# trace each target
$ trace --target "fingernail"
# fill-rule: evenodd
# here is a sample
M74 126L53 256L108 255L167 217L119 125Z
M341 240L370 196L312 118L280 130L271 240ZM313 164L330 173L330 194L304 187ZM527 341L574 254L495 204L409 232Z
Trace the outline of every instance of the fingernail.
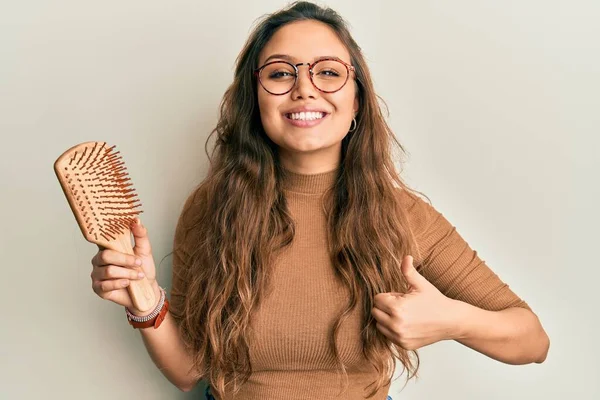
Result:
M123 281L122 284L123 287L125 287L129 285L129 281Z
M135 263L137 266L141 266L142 262L142 260L138 258L135 259Z
M141 225L141 221L140 219L136 217L135 220L135 222L137 225Z
M143 272L139 272L138 274L138 278L140 278L140 279L144 277L145 276Z

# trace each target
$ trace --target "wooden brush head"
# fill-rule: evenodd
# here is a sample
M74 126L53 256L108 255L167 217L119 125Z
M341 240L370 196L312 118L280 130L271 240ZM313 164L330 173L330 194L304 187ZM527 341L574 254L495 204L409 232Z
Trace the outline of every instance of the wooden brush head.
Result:
M115 151L115 146L109 146L104 142L86 142L75 146L64 152L54 163L54 169L83 234L88 241L106 248L115 248L115 242L127 241L130 245L130 225L134 218L141 213L141 206L127 172L119 151Z

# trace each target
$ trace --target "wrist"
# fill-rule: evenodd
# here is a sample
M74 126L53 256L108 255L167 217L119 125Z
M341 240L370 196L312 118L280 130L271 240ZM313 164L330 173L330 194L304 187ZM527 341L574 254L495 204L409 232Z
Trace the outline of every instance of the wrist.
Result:
M140 329L154 327L155 330L160 326L164 319L169 308L169 303L164 289L160 288L160 296L159 301L157 305L153 311L149 314L145 316L137 316L131 313L127 307L125 310L129 324L135 329Z
M137 317L144 317L151 314L159 304L161 296L161 290L156 280L153 280L151 284L154 293L155 301L154 305L149 310L145 311L141 311L133 308L129 309L130 312Z
M467 337L469 330L469 323L472 319L472 310L473 306L460 300L450 299L450 325L448 330L449 332L449 339L454 340L463 339Z

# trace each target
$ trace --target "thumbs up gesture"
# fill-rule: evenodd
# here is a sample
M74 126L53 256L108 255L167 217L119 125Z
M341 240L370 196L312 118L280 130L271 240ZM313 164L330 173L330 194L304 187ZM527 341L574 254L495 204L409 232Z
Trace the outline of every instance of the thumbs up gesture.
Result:
M393 343L407 350L414 350L445 339L453 339L455 329L456 301L445 296L415 269L412 256L405 256L400 268L409 286L408 292L404 294L394 292L377 294L374 298L374 306L371 311L376 321L376 328Z

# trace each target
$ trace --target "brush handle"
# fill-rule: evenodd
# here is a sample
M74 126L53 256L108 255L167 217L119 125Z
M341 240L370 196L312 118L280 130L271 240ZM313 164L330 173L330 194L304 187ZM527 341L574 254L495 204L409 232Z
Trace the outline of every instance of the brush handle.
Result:
M154 291L146 276L142 279L130 280L130 284L127 288L129 294L136 309L142 312L149 311L155 307L157 302ZM107 248L127 254L134 255L134 252L131 243L131 235L129 230L126 230L125 234L117 236L117 239L108 243ZM142 268L138 267L133 270L144 272Z

